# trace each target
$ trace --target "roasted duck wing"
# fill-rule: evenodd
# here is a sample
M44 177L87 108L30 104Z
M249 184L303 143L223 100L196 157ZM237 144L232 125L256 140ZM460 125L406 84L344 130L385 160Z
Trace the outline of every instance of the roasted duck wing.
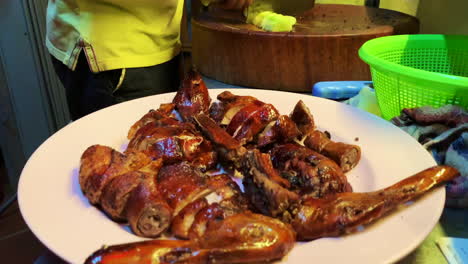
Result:
M458 175L458 171L452 167L444 166L437 166L425 170L403 180L393 185L382 190L366 193L339 193L320 199L309 198L304 200L296 213L294 218L291 223L298 234L298 240L310 240L322 237L338 236L347 233L353 232L357 227L371 223L383 217L385 214L401 205L405 202L416 198L427 192L435 186L453 179Z

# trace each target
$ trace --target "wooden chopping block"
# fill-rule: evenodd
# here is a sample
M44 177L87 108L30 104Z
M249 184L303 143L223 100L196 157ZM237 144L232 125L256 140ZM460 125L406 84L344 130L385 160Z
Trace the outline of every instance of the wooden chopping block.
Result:
M358 56L358 50L365 41L378 37L395 34L414 34L419 32L419 21L414 17L399 12L383 9L349 5L317 5L297 18L298 22L293 32L283 33L266 32L254 26L245 23L245 19L241 14L233 12L211 11L199 13L192 21L192 54L194 67L207 77L229 84L256 88L300 92L310 92L314 83L321 81L357 80L371 80L369 68Z

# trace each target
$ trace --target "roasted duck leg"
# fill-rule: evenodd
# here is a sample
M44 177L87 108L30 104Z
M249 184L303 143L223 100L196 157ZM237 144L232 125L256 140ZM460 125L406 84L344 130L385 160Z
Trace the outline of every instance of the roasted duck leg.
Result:
M322 237L338 236L346 233L353 232L358 226L369 224L381 218L388 212L393 210L407 201L415 199L427 192L437 185L451 180L458 176L458 171L452 167L444 166L436 166L420 172L393 185L382 190L366 193L338 193L322 199L318 199L310 198L303 201L291 223L298 234L298 240L310 240Z

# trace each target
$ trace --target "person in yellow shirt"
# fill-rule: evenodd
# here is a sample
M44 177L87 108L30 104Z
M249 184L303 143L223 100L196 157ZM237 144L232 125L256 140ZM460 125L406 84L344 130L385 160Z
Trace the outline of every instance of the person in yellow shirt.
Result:
M49 0L47 10L47 28L46 45L51 55L55 70L65 88L67 100L72 121L100 109L120 102L154 94L176 91L179 85L178 70L178 56L180 49L180 28L184 4L184 0ZM249 5L253 0L225 0L222 4L223 8L240 10Z

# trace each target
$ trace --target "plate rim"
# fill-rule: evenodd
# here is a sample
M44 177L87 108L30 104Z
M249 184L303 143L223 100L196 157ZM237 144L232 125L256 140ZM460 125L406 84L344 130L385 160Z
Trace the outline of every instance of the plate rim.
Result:
M25 164L19 178L18 187L18 203L21 214L24 220L29 228L37 238L43 244L56 255L66 261L72 261L69 256L65 256L56 245L51 245L40 231L38 231L39 228L32 223L32 219L28 218L29 213L27 212L24 197L24 191L26 178L25 174L38 157L43 149L58 136L61 131L73 129L81 124L80 120L91 118L86 116L70 123L53 134L49 137L34 151ZM289 94L298 97L298 100L308 97L321 101L326 104L334 105L335 104L359 111L362 114L366 115L375 121L380 122L384 121L393 126L391 123L365 111L335 101L313 96L309 94L300 94L292 92L263 89L237 88L209 88L210 94L212 102L216 101L215 95L223 91L237 92L240 96L243 93L248 94L248 92L253 90L262 92L284 94ZM440 195L439 203L437 206L434 204L432 216L436 219L435 223L428 225L431 228L426 228L423 233L423 238L414 240L412 243L408 244L404 253L395 252L389 262L395 262L402 259L414 250L423 242L438 223L443 211L446 197L445 187L441 186L431 191L431 195ZM148 100L160 97L175 95L175 92L149 96L132 100L118 104L102 109L90 115L96 116L95 113L107 111L114 111L113 109L120 107L121 104L130 104L140 100ZM437 164L431 155L427 152L431 159L434 167ZM157 104L163 101L156 99ZM407 136L417 142L416 140L409 135Z

